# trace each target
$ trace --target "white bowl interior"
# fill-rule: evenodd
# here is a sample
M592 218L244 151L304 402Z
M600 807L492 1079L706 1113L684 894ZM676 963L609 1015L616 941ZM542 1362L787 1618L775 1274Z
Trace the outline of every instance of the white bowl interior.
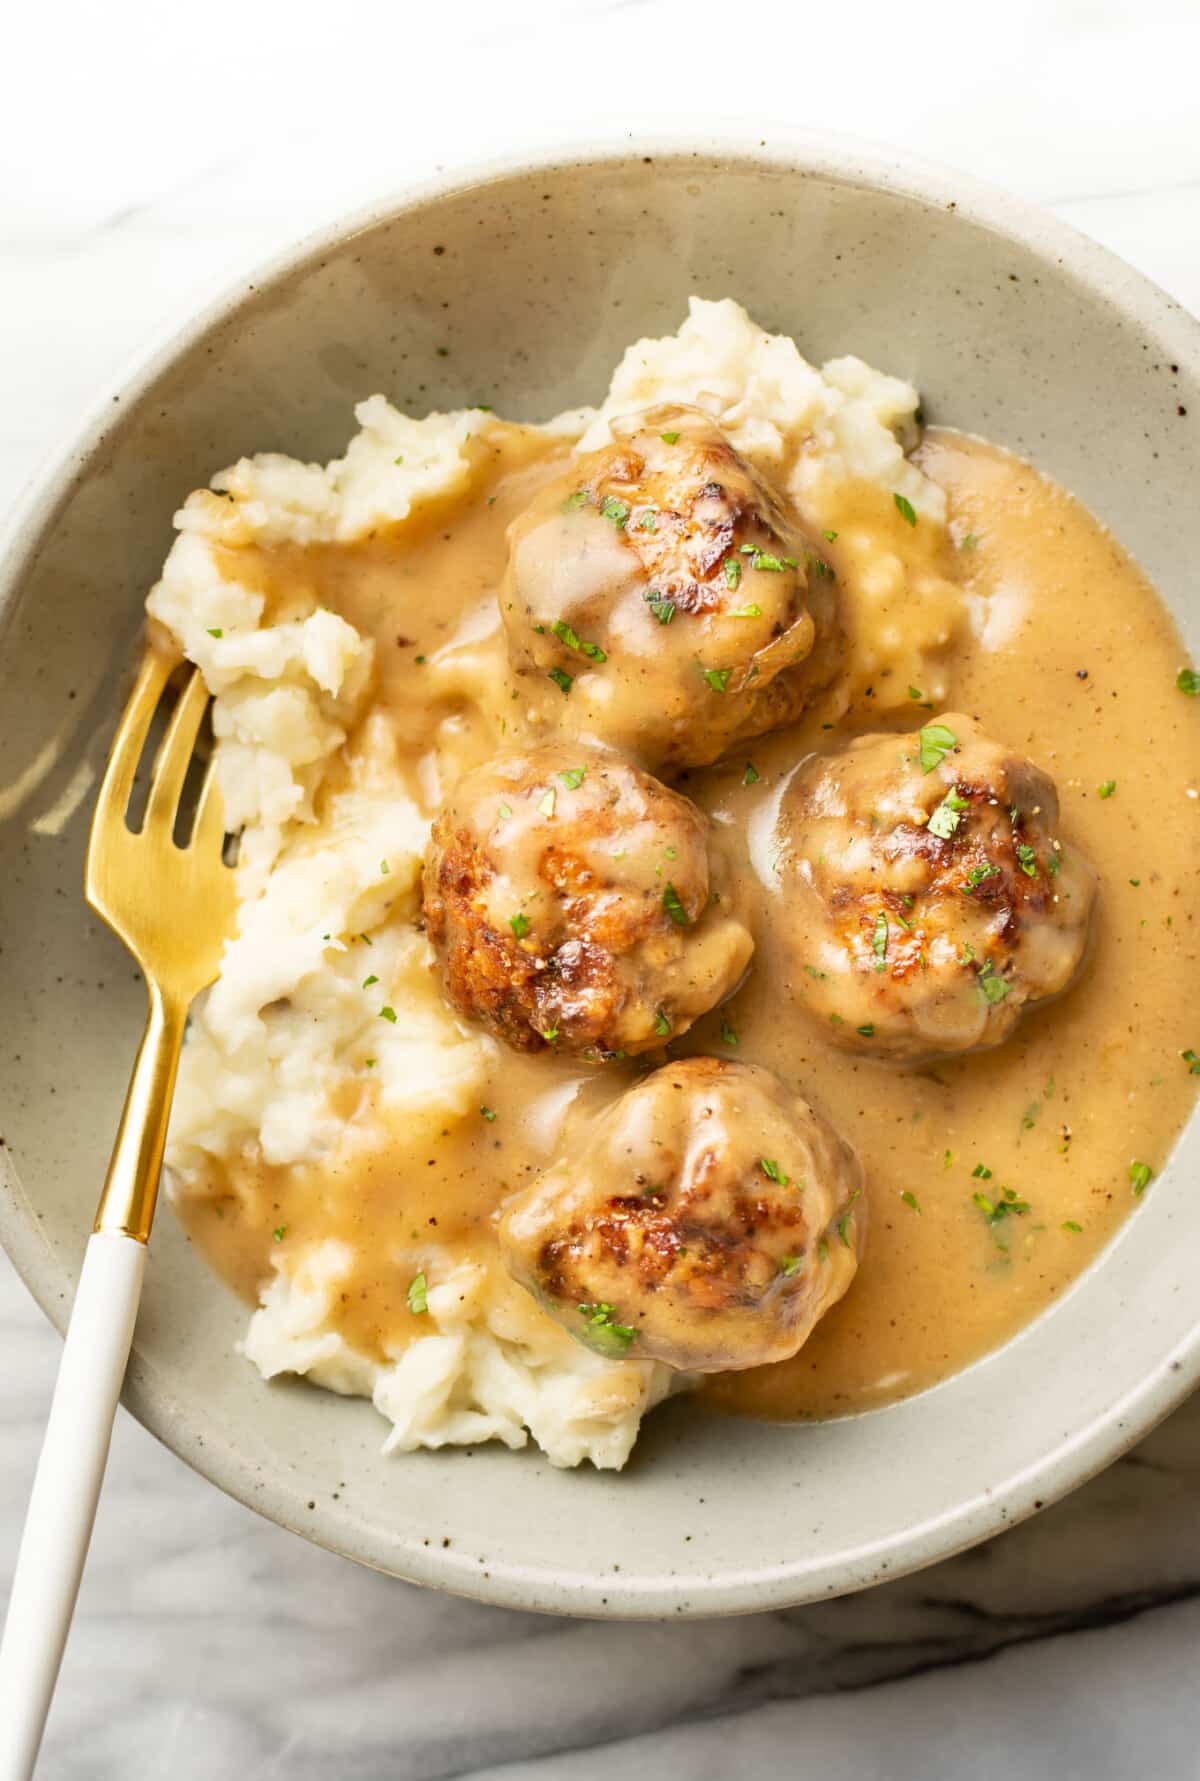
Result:
M1134 274L1054 223L932 177L803 152L778 158L721 153L602 159L500 174L418 200L308 252L207 318L125 391L25 513L0 574L0 712L5 920L0 1023L0 1229L32 1291L63 1324L143 1013L138 973L81 902L88 791L120 704L143 597L171 541L170 516L188 490L243 452L269 448L322 459L345 445L354 401L378 389L416 412L476 399L529 419L599 395L620 348L640 334L674 329L690 292L737 296L765 326L794 334L813 359L851 350L919 385L929 418L979 431L1028 455L1079 493L1141 559L1196 642L1195 564L1200 558L1200 330ZM127 1395L136 1414L202 1472L280 1521L370 1564L514 1605L594 1613L687 1614L767 1606L850 1588L953 1551L1061 1492L1116 1452L1181 1396L1198 1371L1193 1272L1200 1206L1188 1188L1200 1144L1194 1127L1121 1235L1070 1295L1002 1351L924 1397L838 1425L789 1427L705 1418L677 1405L653 1416L626 1474L558 1473L535 1455L488 1449L386 1460L378 1452L385 1427L368 1406L292 1385L265 1386L233 1350L246 1316L185 1242L168 1209L160 1214Z

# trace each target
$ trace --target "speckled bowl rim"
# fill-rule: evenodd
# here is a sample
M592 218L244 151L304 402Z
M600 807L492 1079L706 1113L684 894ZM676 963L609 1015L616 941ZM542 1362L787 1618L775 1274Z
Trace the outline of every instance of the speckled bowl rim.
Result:
M402 211L518 176L642 158L729 160L944 207L1081 282L1143 334L1164 342L1164 356L1200 371L1200 322L1126 262L1041 209L960 174L874 143L754 124L706 131L702 140L685 130L595 130L563 147L540 145L444 170L375 199L307 235L298 245L268 257L135 356L125 375L112 382L31 483L0 529L0 585L15 561L28 556L103 441L116 409L124 414L197 338L234 315L243 302ZM408 1554L403 1578L504 1607L620 1619L691 1618L762 1611L844 1593L920 1569L1006 1529L1069 1492L1117 1458L1181 1403L1200 1382L1200 1316L1187 1336L1149 1368L1137 1386L1074 1434L1055 1443L1041 1458L945 1512L851 1551L701 1578L562 1571L555 1579L494 1556L486 1573L451 1550ZM201 1433L156 1382L152 1356L131 1367L122 1402L143 1425L190 1466L241 1503L318 1545L378 1569L369 1554L348 1546L345 1526L323 1505L312 1506L301 1523L286 1491L274 1498L259 1466L213 1429ZM0 1240L34 1298L60 1333L70 1314L60 1272L6 1150L0 1150Z

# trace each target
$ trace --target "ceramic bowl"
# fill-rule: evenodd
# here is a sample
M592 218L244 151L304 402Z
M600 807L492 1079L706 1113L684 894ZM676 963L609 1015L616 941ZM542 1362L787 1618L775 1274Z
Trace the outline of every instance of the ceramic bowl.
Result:
M593 147L452 176L336 226L202 313L107 400L18 515L0 565L0 806L5 909L0 1017L0 1236L45 1312L63 1326L143 1014L143 991L127 956L84 908L80 881L90 796L121 699L145 593L171 542L171 513L214 469L258 448L324 459L344 446L355 400L380 389L414 413L484 399L513 417L536 418L600 396L618 352L637 335L674 330L689 292L736 296L765 327L795 335L811 359L851 351L916 383L931 419L982 432L1026 455L1079 494L1142 560L1195 646L1199 644L1200 326L1128 268L1052 219L939 172L799 138L773 145ZM626 1474L556 1471L535 1454L488 1449L383 1459L384 1425L367 1404L260 1379L234 1351L246 1314L188 1247L167 1206L160 1213L126 1392L128 1408L193 1467L241 1500L306 1537L405 1578L520 1607L615 1616L696 1615L774 1607L856 1588L942 1557L1032 1512L1112 1459L1187 1393L1200 1371L1199 1199L1193 1191L1200 1140L1195 1122L1141 1206L1070 1294L1005 1347L933 1391L885 1410L822 1426L779 1426L701 1416L682 1402L652 1416Z

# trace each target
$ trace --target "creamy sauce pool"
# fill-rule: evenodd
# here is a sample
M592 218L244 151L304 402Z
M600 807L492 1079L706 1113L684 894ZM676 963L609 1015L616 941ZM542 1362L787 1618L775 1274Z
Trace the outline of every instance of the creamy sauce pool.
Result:
M672 1048L764 1063L816 1104L859 1148L867 1174L870 1212L865 1254L853 1286L792 1361L709 1379L700 1395L725 1410L775 1417L829 1416L871 1407L933 1384L1012 1335L1066 1288L1134 1206L1130 1164L1161 1168L1197 1089L1179 1053L1200 1043L1194 895L1200 752L1196 710L1173 689L1181 645L1151 586L1110 535L1066 493L999 449L953 432L929 432L917 457L924 471L946 490L954 551L935 546L932 527L904 527L877 488L848 487L821 523L853 540L871 533L921 575L960 580L970 617L936 664L938 708L960 708L1051 773L1061 794L1063 843L1084 849L1102 885L1092 952L1079 982L1059 1003L1027 1017L997 1051L914 1070L854 1059L821 1045L790 1002L767 853L773 811L791 769L810 750L897 720L872 716L877 689L859 685L845 715L835 691L790 729L749 743L729 766L686 775L677 785L717 819L745 885L758 951L744 987ZM500 1052L478 1116L421 1144L380 1128L369 1080L344 1093L347 1142L323 1167L269 1168L247 1157L180 1207L194 1237L225 1277L253 1301L280 1246L339 1236L359 1253L332 1319L350 1343L380 1357L423 1330L404 1300L409 1279L388 1258L420 1241L491 1258L494 1208L550 1161L632 1079L627 1068ZM510 521L563 465L569 448L513 426L477 443L474 490L410 519L401 535L345 546L230 551L239 581L262 591L275 614L327 604L376 641L379 701L396 729L408 789L431 815L460 772L529 733L521 690L508 676L496 605ZM971 1196L1005 1184L1029 1202L1030 1212L992 1229ZM543 1315L514 1287L514 1315ZM908 728L928 716L913 699Z

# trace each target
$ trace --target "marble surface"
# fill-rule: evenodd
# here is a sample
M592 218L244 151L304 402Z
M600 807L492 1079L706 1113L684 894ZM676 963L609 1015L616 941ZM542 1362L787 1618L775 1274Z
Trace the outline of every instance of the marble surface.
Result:
M1194 1678L1200 1627L1200 1403L1194 1400L1120 1463L1035 1522L919 1576L836 1603L740 1620L662 1627L553 1622L414 1591L308 1547L218 1495L121 1414L96 1536L40 1773L63 1780L322 1778L704 1776L797 1772L839 1778L1196 1775L1200 1709ZM124 0L89 10L49 0L5 25L5 104L0 109L0 505L140 343L252 262L333 213L438 167L613 119L615 82L629 76L631 135L657 124L743 118L765 139L781 119L893 142L1039 199L1200 309L1200 140L1193 103L1200 16L1172 0L1011 0L1000 15L945 0L818 9L744 0L736 13L712 0L467 0L422 12L360 0L336 11L295 1L202 11ZM10 1573L59 1344L0 1261L0 1589Z

